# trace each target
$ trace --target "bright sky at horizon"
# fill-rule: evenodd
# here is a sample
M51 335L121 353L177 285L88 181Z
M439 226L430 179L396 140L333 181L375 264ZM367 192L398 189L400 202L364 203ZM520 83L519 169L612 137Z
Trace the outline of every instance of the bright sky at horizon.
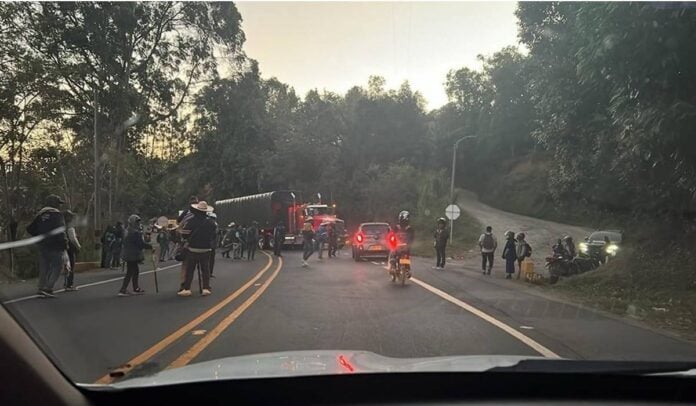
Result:
M387 88L398 88L403 81L408 80L412 89L420 92L428 103L428 109L438 108L447 102L444 84L448 70L464 67L479 69L481 64L476 58L478 54L489 55L505 46L517 45L517 27L514 13L516 2L374 2L238 2L237 6L243 18L243 29L246 35L244 49L248 56L259 61L263 78L275 77L295 88L298 95L303 96L311 89L327 90L342 94L354 85L366 86L370 75L385 76Z

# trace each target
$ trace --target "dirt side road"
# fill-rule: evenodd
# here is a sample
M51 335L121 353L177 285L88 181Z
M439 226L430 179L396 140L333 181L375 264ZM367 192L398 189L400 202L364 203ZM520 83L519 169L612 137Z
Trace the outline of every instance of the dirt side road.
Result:
M479 201L476 193L464 191L459 194L458 203L459 207L480 221L484 227L490 225L493 229L493 233L498 240L499 247L496 253L496 261L501 256L505 230L511 230L517 233L523 231L526 235L526 239L533 249L533 258L535 265L535 270L543 273L545 262L545 257L551 253L551 247L557 239L569 234L578 243L594 230L589 228L569 225L507 212L489 206Z

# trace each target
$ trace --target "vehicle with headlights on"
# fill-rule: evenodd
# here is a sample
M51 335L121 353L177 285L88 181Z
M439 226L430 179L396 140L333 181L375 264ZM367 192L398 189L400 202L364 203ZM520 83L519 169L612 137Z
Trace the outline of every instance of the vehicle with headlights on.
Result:
M583 257L595 258L605 264L608 258L614 257L618 254L623 238L623 232L616 230L608 230L604 231L595 231L584 239L586 240L578 245L580 256Z

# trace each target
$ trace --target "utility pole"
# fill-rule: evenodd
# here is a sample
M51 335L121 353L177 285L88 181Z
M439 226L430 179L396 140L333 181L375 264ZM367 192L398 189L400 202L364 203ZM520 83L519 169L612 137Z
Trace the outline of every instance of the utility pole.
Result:
M93 142L94 164L94 223L95 237L97 237L96 233L99 229L99 222L98 181L99 183L98 174L98 168L99 162L97 140L97 91L95 88L94 93L93 110L94 116L93 120L94 124L93 133Z

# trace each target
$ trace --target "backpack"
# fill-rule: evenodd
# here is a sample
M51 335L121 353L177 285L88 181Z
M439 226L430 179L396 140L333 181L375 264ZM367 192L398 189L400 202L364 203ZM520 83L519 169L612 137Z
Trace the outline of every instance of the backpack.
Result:
M531 257L532 253L532 247L527 243L525 243L526 247L526 257Z
M482 247L487 250L491 250L495 248L494 245L494 239L492 235L493 234L484 234L484 237L482 243Z

